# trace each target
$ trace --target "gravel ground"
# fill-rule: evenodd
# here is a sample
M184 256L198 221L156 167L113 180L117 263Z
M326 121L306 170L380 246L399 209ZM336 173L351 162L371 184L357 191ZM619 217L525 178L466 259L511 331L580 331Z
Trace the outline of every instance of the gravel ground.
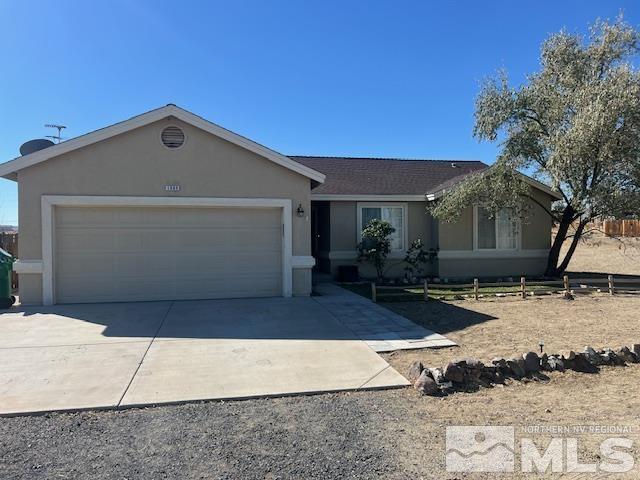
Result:
M0 419L0 479L306 479L383 478L387 479L530 478L521 474L464 476L447 473L444 466L445 425L629 425L637 427L640 408L640 365L623 368L606 368L598 376L571 372L551 375L550 383L517 383L503 388L484 389L472 394L459 393L445 398L421 397L412 389L349 393L229 402L216 402L120 411L90 412ZM580 438L580 454L583 461L598 462L597 437ZM633 454L639 464L638 436L634 435ZM639 478L638 469L622 478ZM548 438L536 438L544 447Z
M227 402L216 402L120 411L90 412L0 419L0 479L68 478L143 479L185 479L218 478L222 479L331 478L377 478L398 472L391 455L393 442L382 441L376 427L377 417L385 410L394 411L389 402L394 396L405 397L407 393L379 392L368 394L343 394Z

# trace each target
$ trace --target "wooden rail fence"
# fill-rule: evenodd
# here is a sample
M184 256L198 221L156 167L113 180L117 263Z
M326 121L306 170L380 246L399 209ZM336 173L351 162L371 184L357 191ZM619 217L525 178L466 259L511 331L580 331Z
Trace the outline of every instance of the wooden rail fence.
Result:
M606 235L621 237L640 237L640 220L624 219L608 219L603 221L603 230Z
M525 277L521 277L519 282L492 282L480 283L477 278L468 284L447 284L439 283L430 284L425 279L422 285L411 285L393 286L378 285L374 282L371 283L371 300L376 303L380 297L406 296L412 293L407 290L414 290L422 288L423 292L422 297L423 301L428 301L430 289L454 291L462 291L466 290L472 292L467 294L477 300L485 296L501 296L516 295L525 300L528 296L568 292L573 293L606 292L610 295L617 293L640 293L640 278L614 278L611 274L604 278L582 278L570 279L566 274L562 280L542 281L532 281L528 284ZM481 288L502 288L514 288L514 291L489 294L481 292ZM550 287L543 291L539 291L532 287ZM392 293L384 292L389 289Z

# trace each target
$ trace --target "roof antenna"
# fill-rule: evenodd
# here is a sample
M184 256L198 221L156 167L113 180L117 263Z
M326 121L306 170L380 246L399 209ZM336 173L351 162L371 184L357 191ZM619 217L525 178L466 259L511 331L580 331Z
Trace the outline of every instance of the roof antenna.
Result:
M56 141L56 143L60 143L63 138L61 135L62 130L68 127L66 127L66 126L54 124L45 124L46 129L47 128L55 128L59 131L57 135L47 135L46 138L49 138Z

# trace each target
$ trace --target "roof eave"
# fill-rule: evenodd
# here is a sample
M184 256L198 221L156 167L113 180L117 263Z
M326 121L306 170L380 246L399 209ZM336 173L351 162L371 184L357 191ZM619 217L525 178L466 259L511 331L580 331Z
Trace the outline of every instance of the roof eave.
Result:
M397 201L402 202L417 201L426 202L426 195L422 194L317 194L311 193L311 200L318 201L369 201L373 202L388 201Z

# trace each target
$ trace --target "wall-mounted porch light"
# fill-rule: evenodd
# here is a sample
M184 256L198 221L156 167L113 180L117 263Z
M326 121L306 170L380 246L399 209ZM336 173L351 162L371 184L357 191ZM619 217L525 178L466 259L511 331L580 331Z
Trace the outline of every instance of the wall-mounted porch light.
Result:
M300 203L297 208L296 212L298 217L303 217L305 213L305 211L301 203Z

